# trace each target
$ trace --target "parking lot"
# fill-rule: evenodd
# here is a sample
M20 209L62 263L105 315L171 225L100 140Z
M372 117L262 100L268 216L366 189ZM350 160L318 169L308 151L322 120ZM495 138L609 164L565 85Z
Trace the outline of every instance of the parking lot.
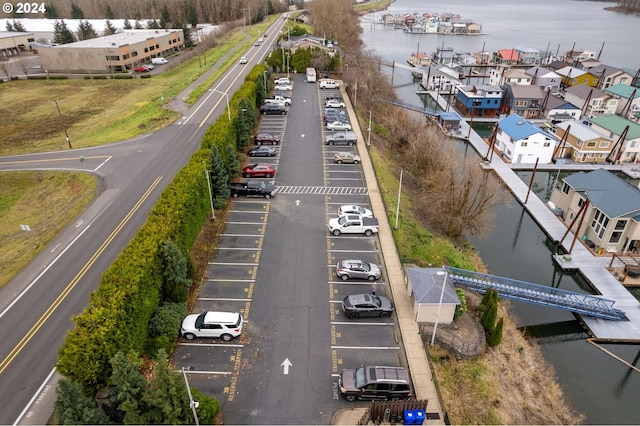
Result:
M355 146L329 146L324 143L323 110L326 98L340 96L339 89L319 89L318 85L304 82L304 75L295 75L293 79L292 104L287 115L267 115L262 117L258 132L281 136L277 156L249 160L273 165L277 170L275 178L261 180L275 183L279 191L271 200L241 197L233 200L225 227L210 263L193 312L212 310L242 312L246 322L241 336L229 342L212 339L181 340L173 356L178 368L185 367L191 385L215 396L220 401L226 423L329 423L333 412L341 408L366 404L362 402L349 403L338 397L337 376L342 369L366 365L406 366L395 317L348 319L342 312L341 301L350 294L371 293L373 283L377 295L391 298L377 236L349 235L332 236L327 230L327 224L341 205L354 204L369 208L369 198L360 164L337 164L333 158L336 152L358 152ZM383 274L374 282L363 280L341 280L336 274L336 263L344 259L358 259L378 264Z

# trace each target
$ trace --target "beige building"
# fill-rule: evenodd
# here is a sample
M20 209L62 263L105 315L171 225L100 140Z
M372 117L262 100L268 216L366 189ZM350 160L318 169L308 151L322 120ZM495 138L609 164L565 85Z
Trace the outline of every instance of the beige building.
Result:
M97 73L128 72L140 64L150 62L152 58L164 57L184 47L184 36L182 29L145 29L143 30L126 30L122 33L45 48L40 48L39 52L43 66L48 72L61 73Z
M593 129L579 120L562 122L557 124L555 133L558 139L565 142L560 142L558 148L554 154L554 158L568 158L575 162L604 163L611 152L614 144L612 140Z
M34 42L35 38L33 33L25 32L0 31L0 60L6 59L6 57L14 56L23 51L27 51L30 47L30 43Z

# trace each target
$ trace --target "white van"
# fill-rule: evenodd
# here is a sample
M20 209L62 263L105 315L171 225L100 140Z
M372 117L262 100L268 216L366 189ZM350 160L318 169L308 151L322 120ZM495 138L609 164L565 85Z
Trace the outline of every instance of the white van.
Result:
M156 57L158 58L152 58L151 62L154 64L158 65L167 64L168 62L165 58L161 57Z
M335 89L339 88L339 84L337 81L330 79L321 79L320 82L319 87L322 89Z

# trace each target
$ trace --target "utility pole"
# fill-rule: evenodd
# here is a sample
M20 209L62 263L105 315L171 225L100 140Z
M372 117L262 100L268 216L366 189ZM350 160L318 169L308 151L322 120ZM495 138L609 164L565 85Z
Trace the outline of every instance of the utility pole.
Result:
M65 137L67 142L70 149L73 149L71 144L69 135L68 133L66 124L62 116L60 108L58 103L56 99L54 102L56 106L59 116L60 119L63 126Z

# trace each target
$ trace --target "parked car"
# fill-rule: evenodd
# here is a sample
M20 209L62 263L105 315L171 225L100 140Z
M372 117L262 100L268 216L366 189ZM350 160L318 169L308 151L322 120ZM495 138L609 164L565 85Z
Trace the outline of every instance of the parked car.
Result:
M328 108L345 108L345 104L343 101L333 100L333 99L325 102L325 106Z
M359 260L348 259L346 260L339 261L336 266L336 275L343 280L356 279L366 279L370 281L374 281L380 278L381 274L380 268L375 264Z
M338 385L342 396L348 401L352 402L358 399L367 400L377 399L390 400L408 399L412 396L409 380L409 375L406 369L399 367L371 366L362 366L355 369L344 369L340 374L338 378Z
M254 136L254 140L255 144L260 145L268 144L271 145L276 145L280 143L281 139L279 136L274 135L266 133L259 133Z
M260 113L263 115L286 115L288 111L287 107L275 104L265 104L260 107Z
M189 315L183 320L181 328L181 335L186 339L191 340L197 337L205 337L220 338L225 341L229 341L235 337L237 337L241 334L243 326L243 318L240 313L228 312L207 311L200 314L193 314Z
M168 62L168 60L163 57L158 57L156 58L152 58L152 63L157 65L161 65L169 63Z
M154 65L150 64L143 64L142 67L146 67L149 71L154 69L155 67Z
M339 88L339 84L337 81L329 79L322 79L321 81L320 79L319 87L322 89L335 89Z
M325 98L325 102L330 100L334 100L342 102L343 100L342 96L338 95L330 95Z
M346 297L342 303L342 310L349 319L356 319L360 317L376 317L387 318L393 313L394 307L392 301L388 298L371 294L355 294Z
M276 171L273 166L269 164L259 163L254 163L243 167L242 172L244 176L248 178L255 177L264 177L269 178L274 176Z
M373 214L371 210L362 207L357 205L344 205L338 208L338 218L347 215L359 215L363 217L373 217Z
M324 112L323 115L323 120L325 124L330 122L337 121L345 122L345 124L348 120L346 114L343 110L330 109L330 110Z
M258 146L248 151L248 155L251 157L272 157L277 155L277 151L276 149L272 147L262 146Z
M361 160L359 155L349 152L338 152L334 154L334 161L339 164L346 163L354 164L358 164Z
M240 59L239 63L242 64L247 64L248 62L248 58L246 56L242 56Z
M134 72L141 73L150 71L149 70L147 67L143 66L139 66L135 68L134 67Z
M274 85L290 85L291 83L289 78L287 77L282 77L274 80Z
M348 123L347 123L340 121L334 121L332 122L328 122L326 125L327 130L336 131L348 131L352 130L352 126Z
M292 85L288 84L278 84L274 86L275 91L276 90L285 91L291 91L292 89Z
M263 197L268 200L276 194L276 187L272 185L259 180L251 180L246 182L233 182L228 185L233 198L238 198L239 196L256 197Z

